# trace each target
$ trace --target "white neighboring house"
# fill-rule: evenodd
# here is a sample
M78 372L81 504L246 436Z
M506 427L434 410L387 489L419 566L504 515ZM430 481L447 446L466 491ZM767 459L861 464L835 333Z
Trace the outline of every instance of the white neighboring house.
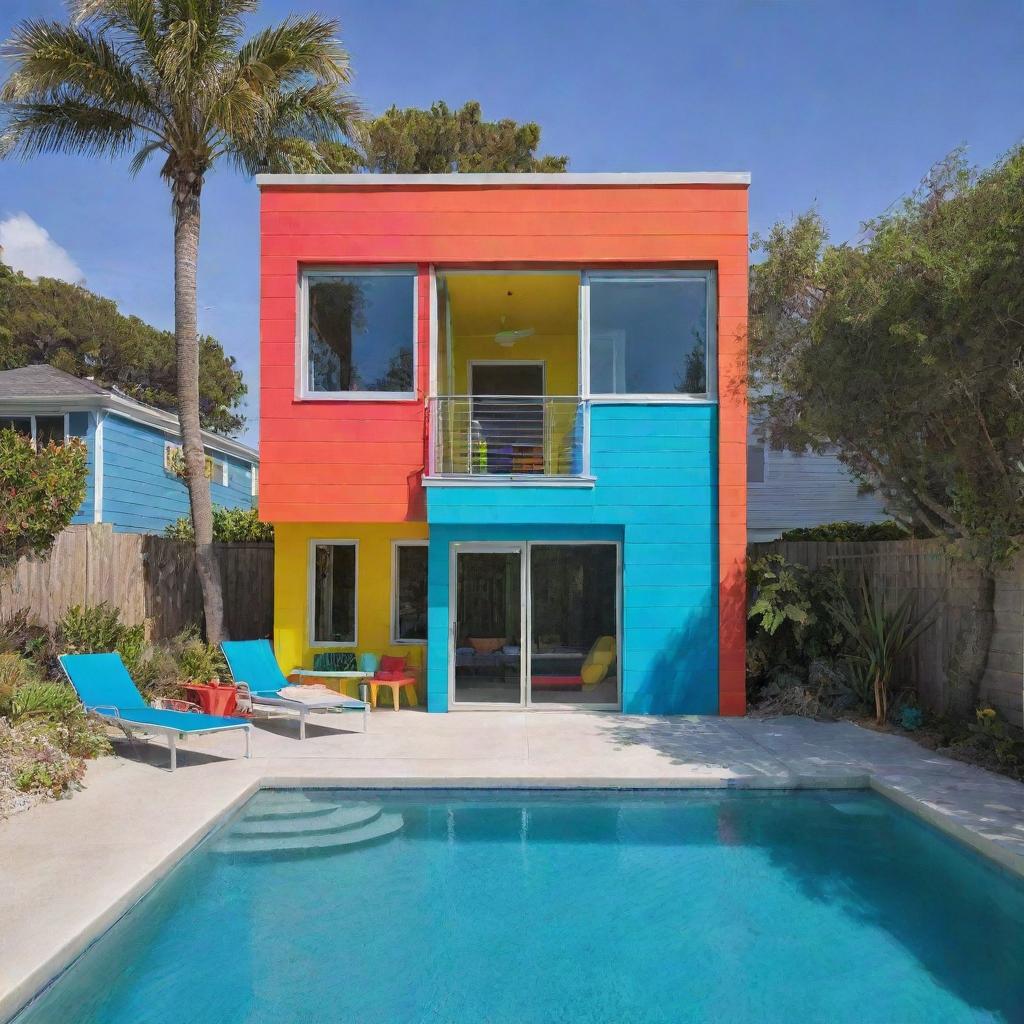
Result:
M849 521L866 524L884 521L888 518L878 494L859 494L859 484L834 455L800 454L771 450L760 437L755 425L751 425L748 435L748 474L748 541L755 542L775 540L786 530L801 527L810 527L838 521Z

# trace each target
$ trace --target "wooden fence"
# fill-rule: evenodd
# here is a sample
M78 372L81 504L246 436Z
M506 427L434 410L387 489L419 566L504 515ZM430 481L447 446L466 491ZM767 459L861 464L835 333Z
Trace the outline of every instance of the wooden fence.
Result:
M947 697L947 673L951 657L971 619L977 596L976 573L967 563L951 556L942 542L912 540L889 542L773 542L750 545L750 558L777 552L792 562L813 568L830 563L857 576L864 570L875 590L897 600L907 593L915 594L919 609L933 608L934 621L917 642L905 662L906 681L916 686L924 706L941 710ZM1024 693L1024 554L998 576L995 603L995 629L981 691L982 698L1018 725L1024 725L1021 700Z
M155 535L116 533L107 524L70 527L59 535L47 559L22 558L12 575L0 581L0 619L21 608L29 608L36 619L46 626L54 626L71 606L106 602L119 608L125 623L146 623L149 639L160 640L171 636L190 624L202 624L202 599L192 545ZM224 596L225 625L229 636L237 638L270 637L273 613L273 543L233 543L215 545L221 571Z

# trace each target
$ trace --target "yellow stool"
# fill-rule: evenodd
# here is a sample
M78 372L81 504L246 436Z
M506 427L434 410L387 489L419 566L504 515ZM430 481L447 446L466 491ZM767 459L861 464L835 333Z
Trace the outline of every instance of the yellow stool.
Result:
M390 687L392 692L394 711L400 710L400 692L405 688L407 701L410 707L418 707L418 696L416 688L416 680L412 677L402 677L395 679L381 679L373 678L369 679L372 706L376 708L378 704L378 687Z

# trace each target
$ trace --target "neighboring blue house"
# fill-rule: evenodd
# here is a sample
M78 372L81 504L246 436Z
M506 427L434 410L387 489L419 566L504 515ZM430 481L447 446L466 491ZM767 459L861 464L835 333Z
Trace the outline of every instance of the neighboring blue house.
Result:
M11 426L41 443L79 437L87 444L89 469L85 499L72 523L109 523L118 531L157 533L190 511L185 483L172 471L175 449L181 447L178 416L133 400L118 391L104 389L92 381L80 379L45 364L0 372L0 428ZM203 431L213 505L225 507L255 507L258 478L258 452L227 437Z

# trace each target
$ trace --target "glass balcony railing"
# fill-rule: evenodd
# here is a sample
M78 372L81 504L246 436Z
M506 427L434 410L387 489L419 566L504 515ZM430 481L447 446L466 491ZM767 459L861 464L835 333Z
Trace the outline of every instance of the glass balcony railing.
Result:
M431 441L429 475L446 477L567 478L584 476L588 471L589 459L586 451L585 404L578 396L544 396L461 395L430 398Z

